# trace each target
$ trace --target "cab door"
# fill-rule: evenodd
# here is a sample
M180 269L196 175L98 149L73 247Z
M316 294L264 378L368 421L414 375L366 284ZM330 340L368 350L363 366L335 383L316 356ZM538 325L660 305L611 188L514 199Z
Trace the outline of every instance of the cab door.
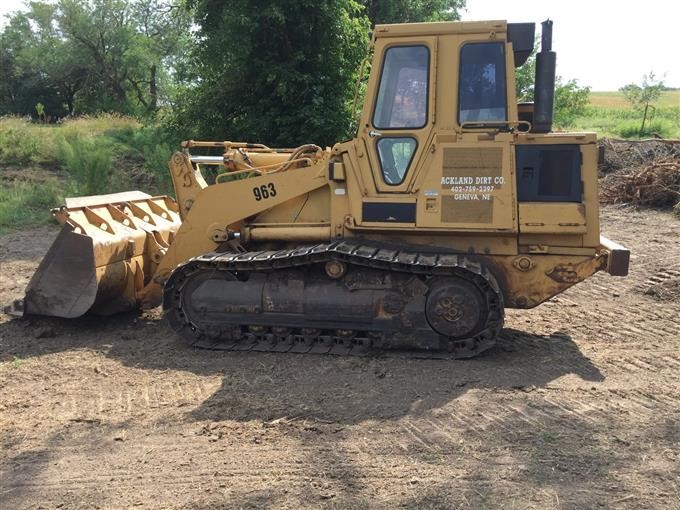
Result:
M372 97L367 97L361 123L360 138L365 148L366 157L360 159L361 170L364 175L372 177L375 191L370 190L364 201L362 222L372 222L415 223L415 198L407 192L417 173L418 164L424 154L434 117L434 61L436 54L436 37L423 37L406 42L396 43L387 39L377 41L375 47L374 69L379 69L369 82L369 93Z

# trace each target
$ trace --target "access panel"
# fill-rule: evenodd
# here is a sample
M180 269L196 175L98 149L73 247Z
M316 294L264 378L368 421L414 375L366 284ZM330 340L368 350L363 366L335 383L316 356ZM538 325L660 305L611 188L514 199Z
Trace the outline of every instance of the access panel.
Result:
M427 179L423 183L418 200L418 225L425 227L442 227L448 229L495 230L516 231L516 207L513 196L514 189L509 144L493 142L476 142L476 146L466 146L462 144L441 144L425 165L431 169Z

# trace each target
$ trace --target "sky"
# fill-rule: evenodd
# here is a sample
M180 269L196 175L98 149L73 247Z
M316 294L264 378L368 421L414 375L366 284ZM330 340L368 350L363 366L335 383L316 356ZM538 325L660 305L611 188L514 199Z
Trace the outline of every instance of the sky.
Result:
M577 79L579 84L589 86L596 91L612 91L630 83L640 83L644 74L652 71L670 87L680 88L680 39L678 35L678 21L680 17L680 1L671 0L467 0L467 10L462 13L462 20L507 20L511 22L536 22L538 31L540 22L548 18L553 20L553 49L557 54L557 72L564 80ZM5 25L4 15L23 6L23 0L0 0L0 26Z
M595 91L612 91L630 83L640 83L644 74L653 71L667 86L680 88L680 40L678 36L678 22L680 18L680 2L674 0L467 0L467 11L462 14L462 20L504 19L510 22L535 22L540 33L540 22L548 18L553 20L553 49L557 54L557 74L566 79L577 79L580 84L589 86Z

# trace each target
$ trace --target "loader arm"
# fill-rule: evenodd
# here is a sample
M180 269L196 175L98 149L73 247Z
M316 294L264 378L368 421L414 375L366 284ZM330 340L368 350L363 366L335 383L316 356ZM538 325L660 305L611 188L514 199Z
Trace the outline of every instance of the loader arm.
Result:
M221 242L227 240L229 227L237 222L328 184L327 169L327 159L323 158L317 163L311 166L210 185L202 189L191 188L191 203L180 227L151 280L139 294L137 298L143 308L151 308L160 305L163 284L177 265L193 257L215 250ZM178 189L178 202L182 203L181 193ZM266 196L259 190L266 190Z
M179 209L180 217L184 221L198 193L203 189L208 187L199 169L193 165L190 158L186 153L180 152L175 152L172 156L168 164L169 171L172 180Z

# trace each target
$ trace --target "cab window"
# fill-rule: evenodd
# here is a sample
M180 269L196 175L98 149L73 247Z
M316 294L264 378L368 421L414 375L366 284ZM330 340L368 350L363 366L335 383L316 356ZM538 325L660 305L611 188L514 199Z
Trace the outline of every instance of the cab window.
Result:
M373 125L379 129L394 129L421 128L425 126L427 119L429 52L427 46L401 46L391 47L386 51L383 63L378 94L373 119Z
M505 44L501 42L490 42L486 43L468 43L461 48L460 60L459 87L459 104L458 119L460 125L466 122L474 122L478 123L503 121L507 120L507 106L505 58Z
M379 139L377 145L383 178L386 184L391 185L398 185L403 182L411 162L417 146L416 140L411 137L388 137Z

